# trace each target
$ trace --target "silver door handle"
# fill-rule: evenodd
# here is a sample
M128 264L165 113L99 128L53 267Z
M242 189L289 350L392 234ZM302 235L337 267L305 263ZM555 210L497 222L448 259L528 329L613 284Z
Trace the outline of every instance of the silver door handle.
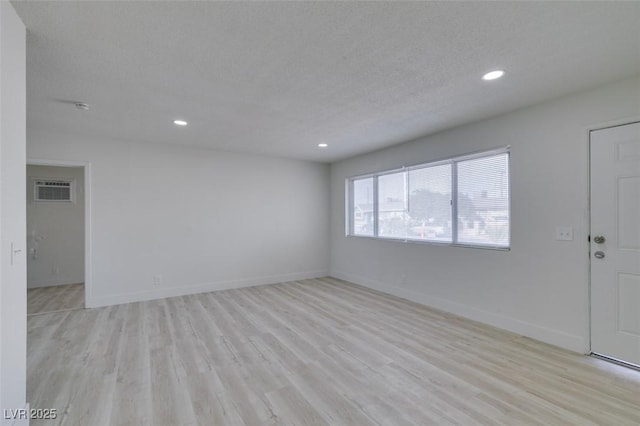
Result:
M605 257L605 253L601 251L597 251L594 253L594 257L596 257L598 259L603 259Z
M594 238L594 242L597 244L603 244L606 240L604 236L595 236Z

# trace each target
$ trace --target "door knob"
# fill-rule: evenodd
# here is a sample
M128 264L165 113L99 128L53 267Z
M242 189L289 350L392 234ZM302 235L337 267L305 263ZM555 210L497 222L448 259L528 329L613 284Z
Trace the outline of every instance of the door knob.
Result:
M605 257L605 253L601 251L597 251L594 253L594 257L596 257L598 259L603 259Z
M603 244L606 240L607 239L603 236L595 236L594 238L594 242L598 244Z

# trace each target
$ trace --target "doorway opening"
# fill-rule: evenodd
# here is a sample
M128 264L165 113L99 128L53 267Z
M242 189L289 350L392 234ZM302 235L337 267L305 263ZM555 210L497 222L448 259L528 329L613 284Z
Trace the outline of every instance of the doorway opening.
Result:
M27 166L26 182L27 188L27 314L32 315L81 309L85 308L87 278L86 257L87 200L86 169L85 165L66 165L29 162Z

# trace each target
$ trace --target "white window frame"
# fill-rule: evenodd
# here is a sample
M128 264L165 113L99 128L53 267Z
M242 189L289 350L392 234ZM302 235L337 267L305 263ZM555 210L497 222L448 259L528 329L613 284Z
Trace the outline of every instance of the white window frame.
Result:
M424 163L355 176L347 178L345 188L347 192L346 201L346 236L351 237L432 245L464 247L506 251L511 250L511 231L512 227L511 204L511 168L510 145L498 148L477 152L430 162ZM403 172L441 165L451 164L451 242L381 236L379 234L378 189L378 177L393 173ZM459 162L495 156L507 154L507 167L509 179L507 192L509 219L508 227L509 235L508 245L498 245L483 243L458 242L458 173L457 166ZM354 182L359 180L373 178L373 235L354 234Z

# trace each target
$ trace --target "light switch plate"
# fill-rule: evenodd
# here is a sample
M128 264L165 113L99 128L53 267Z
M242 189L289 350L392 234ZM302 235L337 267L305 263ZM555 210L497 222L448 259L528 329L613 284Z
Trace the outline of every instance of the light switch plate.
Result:
M556 240L563 241L573 241L573 227L568 227L560 226L556 228Z

